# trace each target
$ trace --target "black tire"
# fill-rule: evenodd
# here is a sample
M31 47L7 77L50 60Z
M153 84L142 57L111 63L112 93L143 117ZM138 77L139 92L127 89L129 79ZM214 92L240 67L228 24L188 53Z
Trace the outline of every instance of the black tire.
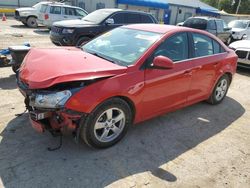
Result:
M27 23L23 21L22 22L26 27L27 25Z
M32 16L31 16L27 18L27 26L32 28L36 28L38 25L36 19L36 17Z
M13 72L16 73L17 73L17 72L19 68L19 64L18 66L14 64L13 63L12 68Z
M213 105L221 103L225 97L228 91L228 89L230 85L230 80L228 75L226 74L224 74L218 81L215 86L212 93L207 101L209 103ZM226 85L225 89L221 89L225 87L223 87L223 83L226 83Z
M106 101L101 104L88 115L85 120L82 120L80 124L81 129L80 131L80 135L83 140L88 146L96 148L106 148L111 146L115 144L121 140L125 135L126 134L128 129L132 122L132 115L130 107L125 101L119 98L113 98ZM122 111L124 116L125 116L125 119L123 119L123 125L120 133L115 136L112 140L103 142L102 140L101 142L99 137L98 139L97 131L101 131L99 133L102 137L107 129L109 129L107 132L115 134L112 129L107 128L107 125L105 125L105 128L95 129L95 127L98 120L99 123L100 118L103 118L104 114L107 115L105 112L111 109L118 109ZM105 122L109 121L107 117L102 123L107 123ZM112 124L115 126L115 123ZM118 127L120 126L116 126L116 128Z
M76 45L77 46L82 46L84 43L89 41L91 39L88 37L80 37L77 42Z

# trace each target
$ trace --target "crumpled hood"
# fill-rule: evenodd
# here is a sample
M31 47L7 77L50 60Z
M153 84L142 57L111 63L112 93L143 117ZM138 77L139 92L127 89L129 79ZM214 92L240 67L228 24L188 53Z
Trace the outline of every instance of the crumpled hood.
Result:
M232 28L232 31L235 32L243 32L247 29L239 28Z
M20 69L19 76L20 80L27 84L30 89L36 89L47 88L56 84L66 82L84 80L89 80L93 79L98 78L108 77L124 73L127 69L127 67L117 65L108 61L83 51L80 49L73 47L63 48L65 47L60 47L56 48L52 48L40 49L32 48L26 56L24 60Z
M62 27L76 27L91 26L96 25L96 24L92 22L88 22L83 20L75 19L77 20L68 20L55 22L54 21L53 26Z

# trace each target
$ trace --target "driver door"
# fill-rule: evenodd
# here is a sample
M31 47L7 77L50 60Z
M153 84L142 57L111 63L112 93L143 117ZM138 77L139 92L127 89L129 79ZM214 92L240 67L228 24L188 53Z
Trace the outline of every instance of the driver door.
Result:
M192 71L194 64L191 60L188 60L189 56L188 33L182 32L168 38L162 43L159 46L153 53L146 63L145 74L145 87L143 101L143 113L144 118L150 118L156 115L176 109L184 106L187 100L189 89L191 83ZM154 68L152 65L154 57L161 55L165 56L171 59L174 63L174 67L171 69L164 69Z

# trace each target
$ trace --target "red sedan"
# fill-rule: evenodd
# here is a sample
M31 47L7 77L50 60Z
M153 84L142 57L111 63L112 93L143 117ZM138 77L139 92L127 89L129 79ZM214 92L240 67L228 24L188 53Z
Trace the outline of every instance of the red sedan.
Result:
M81 137L89 146L100 148L108 147L118 142L126 133L130 125L140 122L159 115L174 110L205 100L212 104L218 104L224 99L236 69L237 55L218 39L207 32L188 28L163 25L138 24L117 28L104 34L89 42L80 48L69 47L65 48L41 49L31 49L24 60L17 77L17 82L20 90L25 97L25 103L29 113L32 126L41 132L48 130L53 133L69 129L74 133L76 139Z

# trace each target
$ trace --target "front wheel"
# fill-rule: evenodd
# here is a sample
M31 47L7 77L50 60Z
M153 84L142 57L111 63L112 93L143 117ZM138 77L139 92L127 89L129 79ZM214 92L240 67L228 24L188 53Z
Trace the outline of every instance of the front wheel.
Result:
M214 88L212 93L209 98L207 102L211 104L219 104L224 99L226 95L230 84L230 80L228 76L228 75L224 74L226 75L224 75L219 79Z
M27 26L32 28L36 28L38 25L35 17L32 16L28 18L27 21Z
M90 38L88 37L82 37L80 38L79 38L76 44L77 48L79 46L80 47L90 40Z
M111 146L115 144L122 139L125 135L129 127L132 122L132 115L130 107L125 101L119 98L114 98L104 102L100 105L86 118L85 122L81 122L81 127L82 127L80 131L81 137L87 145L97 148L106 148Z

